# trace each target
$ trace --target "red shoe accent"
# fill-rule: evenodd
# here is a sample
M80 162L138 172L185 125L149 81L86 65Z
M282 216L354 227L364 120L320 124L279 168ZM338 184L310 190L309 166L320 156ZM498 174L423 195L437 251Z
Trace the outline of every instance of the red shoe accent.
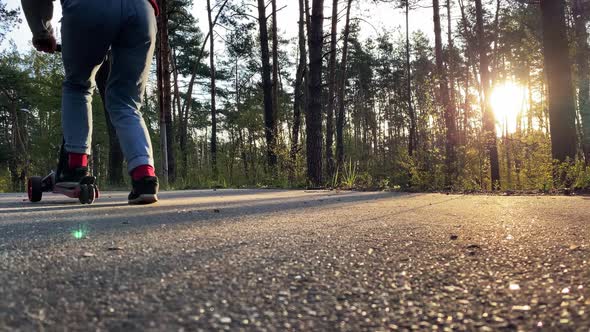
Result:
M154 167L150 165L141 165L132 170L131 175L133 180L138 181L144 178L145 177L154 177L156 176Z
M81 167L87 167L88 165L88 155L84 154L74 153L69 153L68 156L68 168L73 169L75 169Z

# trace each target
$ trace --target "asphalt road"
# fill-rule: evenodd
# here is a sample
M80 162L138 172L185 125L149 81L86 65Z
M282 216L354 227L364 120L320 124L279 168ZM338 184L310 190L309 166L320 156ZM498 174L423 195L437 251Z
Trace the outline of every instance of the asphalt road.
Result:
M506 197L418 194L236 190L165 192L156 206L127 206L125 193L106 193L94 206L83 206L61 196L49 196L39 204L27 203L23 194L0 194L0 331L106 331L198 331L221 330L316 331L331 330L354 331L407 330L505 330L590 331L590 197Z

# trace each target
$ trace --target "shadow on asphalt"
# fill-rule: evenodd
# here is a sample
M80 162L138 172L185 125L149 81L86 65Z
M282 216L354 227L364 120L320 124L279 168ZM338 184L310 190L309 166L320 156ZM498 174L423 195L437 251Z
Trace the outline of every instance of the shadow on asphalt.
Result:
M148 231L163 225L170 226L188 224L198 227L205 226L220 220L225 220L231 222L241 222L238 218L273 213L297 213L297 210L306 209L330 208L334 205L367 202L383 199L391 199L410 198L420 196L419 194L399 194L379 192L373 193L345 193L295 197L278 197L262 199L235 200L229 201L194 204L155 205L148 208L139 206L131 206L116 210L108 209L121 204L106 205L106 209L101 215L87 215L94 210L102 209L105 205L96 205L83 207L77 205L80 212L85 212L77 218L74 210L71 206L67 214L57 219L43 221L43 215L36 216L32 213L16 217L5 216L0 219L0 243L8 244L13 243L26 239L36 238L35 247L43 246L43 242L50 242L62 236L69 237L70 231L83 226L96 237L100 235L132 230L138 232ZM183 199L191 199L184 194ZM164 196L164 200L171 199Z
M52 206L61 207L68 206L81 207L77 199L70 199L61 195L49 193L49 198L59 197L64 199L54 200L43 200L37 203L32 203L27 200L26 193L16 193L14 194L0 194L0 214L15 212L13 211L4 209L17 208L36 210L38 206ZM198 190L176 191L165 191L160 194L166 199L187 198L212 198L216 197L249 196L277 192L275 193L287 192L290 190L264 189L259 190L249 189L224 189L222 190ZM105 195L108 199L115 197L121 200L121 205L127 205L126 201L128 192L107 192L97 201L100 206L100 200L105 199Z
M14 195L8 198L0 196L0 215L7 214L35 212L58 211L63 211L88 208L121 207L128 206L127 199L127 193L107 193L93 205L89 206L80 204L77 199L70 199L66 198L58 200L54 199L33 203L24 198L19 201L14 201ZM165 192L161 192L161 197L166 200L181 198L208 198L223 197L259 195L263 193L282 192L288 192L285 190L231 190L204 190ZM110 203L103 203L105 198L111 200L116 198L119 201ZM55 198L56 195L50 194L49 198ZM190 197L186 196L190 193ZM56 196L61 198L63 196Z
M262 202L277 201L312 200L318 197L324 198L337 195L341 198L356 194L352 192L341 193L331 192L324 192L323 196L313 195L293 197L278 197L264 198L259 196L269 193L265 191L255 193L248 193L244 195L239 195L240 199L228 200L225 198L237 197L233 195L228 196L211 192L206 195L200 193L194 196L193 192L164 192L160 194L160 202L156 204L148 206L136 206L127 204L126 195L119 198L120 194L107 195L108 202L103 199L98 201L92 205L82 205L76 200L43 201L36 203L22 203L16 206L14 203L4 204L0 203L0 217L3 214L20 216L22 214L53 211L60 214L66 214L71 210L78 210L91 213L96 213L106 207L119 207L118 212L125 216L129 215L128 211L134 209L141 208L145 208L149 211L142 215L151 215L153 211L162 211L184 209L189 207L196 208L211 206L211 205L220 206L235 204L250 205ZM178 204L174 204L175 201L184 200L184 201L198 199L207 199L222 198L222 201L212 201ZM242 199L256 194L259 197L251 199ZM11 217L5 217L4 221L10 221Z
M121 207L128 206L128 202L113 203L109 203L97 205L82 205L76 201L75 203L67 202L52 201L48 202L44 202L34 203L34 207L22 207L24 208L17 207L9 209L0 210L0 215L7 214L37 212L62 211L74 210L87 209L91 209L94 207L99 207L103 208L107 207Z

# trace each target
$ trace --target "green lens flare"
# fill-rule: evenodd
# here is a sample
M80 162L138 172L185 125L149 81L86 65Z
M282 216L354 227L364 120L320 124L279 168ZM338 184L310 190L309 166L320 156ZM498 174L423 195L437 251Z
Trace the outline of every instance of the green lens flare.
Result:
M88 232L85 227L80 227L77 229L72 231L71 234L74 239L83 239L87 237Z

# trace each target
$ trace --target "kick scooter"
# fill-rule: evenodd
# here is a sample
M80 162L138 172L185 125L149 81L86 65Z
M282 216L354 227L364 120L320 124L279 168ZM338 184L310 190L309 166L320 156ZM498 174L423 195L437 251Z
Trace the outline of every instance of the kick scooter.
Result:
M100 194L99 190L96 184L96 178L93 176L85 176L78 182L66 182L60 183L56 182L58 176L56 171L51 171L51 173L44 177L38 176L29 177L27 184L27 193L30 202L37 202L41 201L44 192L51 192L61 194L71 198L77 198L83 204L92 204L95 200L99 198ZM59 169L65 169L67 161L67 156L63 143L60 150ZM61 45L57 45L56 51L61 53Z
M94 176L85 176L78 182L66 182L62 183L56 182L57 176L57 171L51 171L46 177L34 176L28 179L27 188L28 197L30 202L37 202L41 201L43 192L51 192L64 195L71 198L77 198L83 204L91 204L100 197L100 193ZM60 153L60 163L59 168L64 169L67 158L63 145L62 145Z

